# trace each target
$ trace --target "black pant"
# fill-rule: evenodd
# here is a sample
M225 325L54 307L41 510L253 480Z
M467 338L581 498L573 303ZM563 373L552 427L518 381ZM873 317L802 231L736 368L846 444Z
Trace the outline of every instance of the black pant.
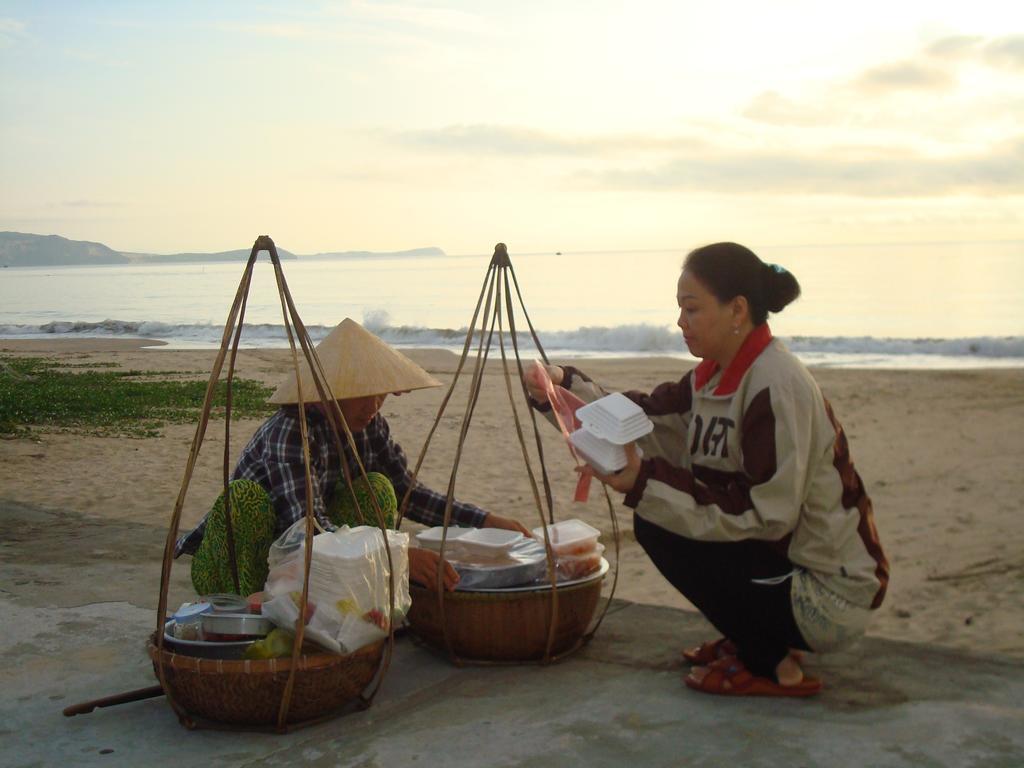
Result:
M791 579L772 585L755 583L751 580L783 576L794 569L789 560L765 541L709 542L693 540L668 531L634 514L635 537L664 577L698 608L719 631L737 645L739 657L753 674L775 679L775 668L791 648L810 650L795 623L790 596Z

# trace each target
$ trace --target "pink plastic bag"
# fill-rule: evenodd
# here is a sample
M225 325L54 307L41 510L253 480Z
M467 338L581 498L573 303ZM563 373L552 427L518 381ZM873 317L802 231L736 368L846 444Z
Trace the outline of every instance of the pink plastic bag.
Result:
M580 428L581 423L575 414L577 410L586 403L563 387L554 385L545 367L538 361L534 361L527 374L529 380L536 388L544 391L551 406L555 420L577 465L584 465L570 439L570 433ZM587 474L581 474L578 479L573 501L584 502L588 499L591 477Z

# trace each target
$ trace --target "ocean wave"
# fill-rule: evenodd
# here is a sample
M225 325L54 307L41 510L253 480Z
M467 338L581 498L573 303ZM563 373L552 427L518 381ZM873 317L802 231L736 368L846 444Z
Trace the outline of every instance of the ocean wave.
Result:
M1024 359L1024 337L904 338L792 336L782 339L795 354L832 356L855 355L964 357L990 359ZM109 319L101 321L53 321L41 324L0 324L0 338L81 337L138 337L197 346L219 346L224 327L212 324L178 324L155 321L128 321ZM537 331L545 350L582 354L679 354L685 351L678 330L647 324L630 324L609 327L585 326L573 330ZM464 345L467 329L435 328L389 324L382 313L364 318L365 326L390 344L401 347L437 347L456 349ZM287 336L283 324L247 324L243 328L242 343L249 348L287 346ZM334 326L310 325L306 327L315 343L325 337ZM522 348L533 350L534 345L529 333L520 328L516 339Z

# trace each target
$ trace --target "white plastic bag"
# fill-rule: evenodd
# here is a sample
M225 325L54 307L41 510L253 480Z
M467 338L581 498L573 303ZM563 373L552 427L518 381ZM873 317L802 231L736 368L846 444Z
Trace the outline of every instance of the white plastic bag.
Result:
M340 653L350 653L385 636L391 626L388 618L389 598L388 559L380 529L372 526L344 527L314 536L306 616L306 637L328 649ZM293 631L298 615L304 571L305 541L294 529L306 521L298 521L273 544L269 558L271 568L265 587L267 597L262 607L262 614L283 628ZM389 530L387 536L395 571L395 595L393 621L401 620L411 605L408 574L408 534Z

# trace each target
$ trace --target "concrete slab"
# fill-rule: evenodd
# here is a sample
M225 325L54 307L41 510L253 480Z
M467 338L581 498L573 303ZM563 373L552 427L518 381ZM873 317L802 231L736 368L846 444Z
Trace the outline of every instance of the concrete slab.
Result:
M807 701L732 699L700 695L682 687L679 649L712 636L712 629L697 614L617 601L591 645L575 656L554 666L457 667L407 637L399 641L391 669L372 708L286 735L184 730L162 697L65 718L60 711L70 704L155 683L142 643L151 628L158 581L151 566L127 557L112 565L109 557L80 559L73 568L23 557L27 548L8 541L0 548L0 766L188 765L229 766L391 766L416 764L460 766L840 766L1024 766L1024 663L870 638L848 653L809 659L809 669L827 681L823 694ZM47 514L0 504L0 537L13 520ZM163 536L156 529L131 531L137 541L159 543ZM146 587L150 600L136 600ZM50 582L33 588L32 579Z

